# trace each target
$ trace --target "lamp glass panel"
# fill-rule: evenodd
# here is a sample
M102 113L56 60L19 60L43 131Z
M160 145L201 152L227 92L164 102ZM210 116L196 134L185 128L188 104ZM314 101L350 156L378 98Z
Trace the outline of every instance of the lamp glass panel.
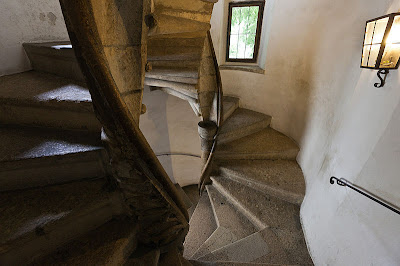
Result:
M382 44L373 44L375 45L371 45L371 48L368 63L368 67L375 67L377 58L378 56L381 45Z
M368 61L371 45L365 45L363 48L362 60L362 64L360 65L364 66L368 66Z
M399 59L400 55L400 15L394 16L394 20L387 39L385 49L380 64L380 68L395 68Z
M374 31L375 25L375 21L373 21L368 23L367 22L365 36L364 45L368 44L372 44L373 33Z
M382 43L383 38L385 33L386 28L388 23L389 17L385 17L387 18L383 18L376 21L375 28L373 36L372 44L378 44Z

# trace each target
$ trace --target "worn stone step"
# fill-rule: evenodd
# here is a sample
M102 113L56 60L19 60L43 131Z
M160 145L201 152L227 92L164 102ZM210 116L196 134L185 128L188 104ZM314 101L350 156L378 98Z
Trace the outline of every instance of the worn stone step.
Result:
M101 126L94 113L90 94L84 83L53 75L32 71L0 77L0 123L5 124L46 127L65 129L78 130L100 134Z
M189 32L203 31L206 32L211 28L210 22L200 22L195 20L177 17L168 15L160 14L155 14L156 26L150 29L148 35L151 36L156 36L168 34L178 34Z
M192 259L197 259L206 255L220 248L235 242L238 240L256 232L257 230L249 220L234 208L234 206L212 186L207 186L207 191L210 199L217 225L217 229L213 233L199 248L191 258Z
M174 46L148 46L148 52L147 59L148 61L167 60L200 60L203 48L200 46L189 46L187 47L180 43L178 43Z
M235 97L227 96L223 96L223 121L226 121L233 113L239 106L239 98Z
M74 240L59 248L52 253L33 262L32 265L42 266L43 265L124 265L126 261L128 261L130 255L137 246L136 238L138 230L134 220L126 218L121 218L117 219L114 219L108 222L94 230Z
M274 265L278 266L278 264L260 263L247 263L231 261L204 261L196 260L192 260L189 262L193 265L191 266L270 266Z
M157 60L153 61L149 61L153 67L154 68L185 68L191 71L198 71L198 70L200 66L200 60Z
M221 144L236 140L245 137L269 127L271 119L271 117L267 115L260 113L247 109L241 108L237 108L232 114L224 123L221 128L218 138L218 144Z
M213 8L213 3L210 3L199 0L186 1L168 0L155 0L154 3L156 12L158 10L173 10L171 11L177 10L189 12L191 11L193 12L207 14L211 15ZM210 19L209 17L208 22Z
M236 140L218 145L215 154L216 161L245 160L250 159L254 160L275 159L280 159L295 160L299 151L299 148L293 140L279 132L271 128L266 128L256 133Z
M106 171L103 164L104 156L104 152L99 137L87 136L74 132L45 130L37 128L15 127L2 127L0 130L0 138L2 143L0 147L0 191L20 189L62 183L80 179L101 177L105 176Z
M4 192L0 193L0 232L0 265L26 265L36 258L50 253L59 247L109 221L113 215L121 214L121 207L119 206L118 195L107 191L103 188L105 184L105 179L75 182L67 184L38 188L21 191Z
M217 226L209 198L207 192L204 192L200 199L192 216L189 223L189 232L185 239L184 246L184 252L183 254L185 258L190 258L206 240L210 237L212 233L216 230Z
M224 162L219 162L219 170L221 175L228 178L273 197L275 197L288 202L300 205L302 203L305 193L305 183L302 171L296 161L290 160L242 160L244 161Z
M300 206L269 196L236 182L224 177L219 176L217 177L212 177L213 186L223 195L242 213L260 229L259 235L255 234L247 240L241 240L231 245L215 251L210 256L199 258L203 260L230 260L246 262L280 263L285 264L292 264L309 265L311 262L305 241L300 220ZM256 223L253 221L261 222L261 227ZM255 253L245 252L251 250ZM259 248L264 246L266 248Z
M198 71L193 71L185 69L177 68L176 69L172 68L155 68L145 74L146 78L162 80L170 81L174 82L190 84L195 85L198 83Z
M164 80L155 79L149 78L145 78L145 85L152 86L152 87L169 88L179 92L194 99L197 99L198 97L196 85L177 82Z
M289 229L294 232L298 231L302 235L302 230L300 220L300 208L298 205L270 196L241 184L223 176L212 176L213 186L223 195L245 216L260 230L261 230L267 227Z
M84 78L77 61L73 50L70 41L57 41L55 42L27 43L24 43L23 46L26 52L31 63L33 69L37 71L53 74L63 77L70 78L76 80L84 81Z
M222 248L214 251L198 260L203 261L231 261L245 263L266 263L270 265L288 265L292 264L292 260L289 257L286 251L281 244L278 238L271 229L267 228L257 232Z

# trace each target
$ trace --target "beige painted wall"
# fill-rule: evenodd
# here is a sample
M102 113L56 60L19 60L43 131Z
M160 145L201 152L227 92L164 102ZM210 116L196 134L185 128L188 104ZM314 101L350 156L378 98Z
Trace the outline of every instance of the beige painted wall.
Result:
M400 10L400 0L311 0L283 1L270 0L265 3L271 5L265 15L270 27L267 44L265 75L227 70L222 71L224 93L240 97L242 106L274 116L273 127L296 140L302 148L298 158L306 179L307 193L301 209L301 215L308 245L315 263L321 265L398 265L400 261L400 216L391 213L377 204L346 189L329 184L329 176L334 175L344 177L400 206L400 183L398 174L400 170L399 142L400 122L398 117L400 100L400 71L392 71L387 78L387 85L380 89L373 87L373 83L378 81L375 71L359 68L362 39L366 20ZM212 33L214 44L220 47L225 38L221 33L223 0L219 1L214 10L212 22Z
M0 76L10 74L22 72L30 69L30 64L21 44L27 42L58 40L69 40L60 7L58 0L37 0L33 1L25 0L0 0Z

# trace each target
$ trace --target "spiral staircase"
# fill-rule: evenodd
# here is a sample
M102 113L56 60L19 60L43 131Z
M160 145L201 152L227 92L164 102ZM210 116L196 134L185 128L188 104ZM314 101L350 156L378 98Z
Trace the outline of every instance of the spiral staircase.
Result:
M144 245L140 239L148 237L161 240L177 238L177 231L184 236L188 229L171 214L173 208L165 200L164 194L154 189L154 183L140 179L131 181L138 185L121 189L121 184L115 181L104 144L105 135L93 109L92 98L72 48L69 42L23 44L34 70L0 78L0 144L0 229L0 265L264 265L311 265L300 222L299 209L305 193L304 179L300 168L295 160L299 149L293 141L270 127L271 116L240 107L239 98L226 96L222 98L224 123L219 133L211 181L199 198L197 190L190 186L178 191L191 215L189 231L185 239L183 253L175 242L157 249ZM202 0L180 1L171 0L163 1L159 0L152 3L148 20L146 73L143 84L188 101L194 112L204 120L216 120L215 98L217 78L213 58L212 43L207 35L214 1ZM127 189L138 216L127 215L122 194L126 197Z

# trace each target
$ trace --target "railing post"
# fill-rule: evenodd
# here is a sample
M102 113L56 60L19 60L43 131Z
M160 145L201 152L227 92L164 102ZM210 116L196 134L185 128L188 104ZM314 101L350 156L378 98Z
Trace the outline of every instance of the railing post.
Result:
M212 148L213 144L214 138L217 132L217 126L215 122L209 120L207 121L200 121L198 124L198 132L201 140L201 144L202 156L203 165L206 164L208 158Z

